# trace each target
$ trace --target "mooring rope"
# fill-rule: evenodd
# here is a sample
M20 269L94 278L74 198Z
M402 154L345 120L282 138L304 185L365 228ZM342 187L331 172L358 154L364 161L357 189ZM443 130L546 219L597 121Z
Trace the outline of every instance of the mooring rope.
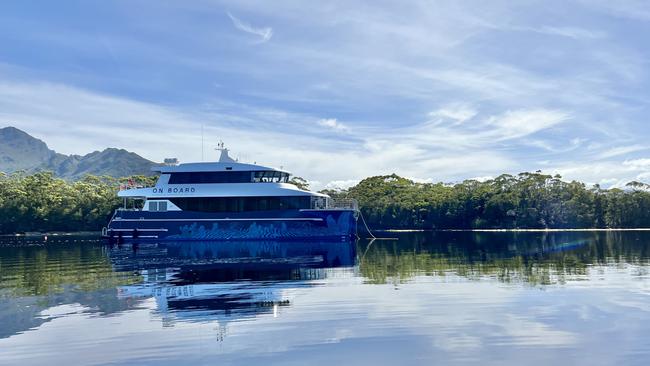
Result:
M366 223L365 219L361 211L362 210L359 210L359 214L362 221L364 225L364 226L369 234L372 238L373 239L377 239L373 234Z

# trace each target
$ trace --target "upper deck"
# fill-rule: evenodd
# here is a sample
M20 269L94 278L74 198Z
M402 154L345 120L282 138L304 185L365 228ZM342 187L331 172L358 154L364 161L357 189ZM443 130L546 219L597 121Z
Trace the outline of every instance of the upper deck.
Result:
M151 170L159 172L162 174L173 174L173 175L185 173L207 173L230 172L275 172L290 176L289 172L283 170L265 166L253 164L241 163L231 158L228 154L229 150L224 147L221 142L219 149L221 152L219 160L216 162L185 163L177 165L167 165L155 167ZM225 183L232 183L230 182L222 182Z
M231 162L225 162L220 161L216 162L185 163L174 166L159 166L152 168L153 171L157 171L163 174L190 172L221 172L232 171L236 172L247 171L267 171L280 172L290 174L289 172L283 170L265 166L253 164L241 163L235 161Z
M221 148L221 155L219 161L215 162L188 163L156 167L152 170L160 172L160 176L154 187L143 187L123 190L118 193L118 197L133 198L155 199L179 197L227 197L298 196L327 197L327 195L300 189L289 182L290 173L284 170L255 164L240 163L229 157L227 149Z

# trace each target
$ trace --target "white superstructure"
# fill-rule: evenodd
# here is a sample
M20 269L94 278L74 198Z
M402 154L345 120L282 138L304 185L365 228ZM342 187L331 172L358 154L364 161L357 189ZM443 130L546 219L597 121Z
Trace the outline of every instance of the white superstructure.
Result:
M242 163L236 161L228 156L228 150L220 146L221 155L218 162L187 163L178 165L170 164L154 168L154 171L160 172L160 176L154 187L135 188L123 190L118 193L118 197L141 199L145 200L142 211L178 211L182 209L172 202L179 198L223 198L246 197L310 197L313 208L326 208L328 195L300 189L289 181L290 173L284 170L259 165Z

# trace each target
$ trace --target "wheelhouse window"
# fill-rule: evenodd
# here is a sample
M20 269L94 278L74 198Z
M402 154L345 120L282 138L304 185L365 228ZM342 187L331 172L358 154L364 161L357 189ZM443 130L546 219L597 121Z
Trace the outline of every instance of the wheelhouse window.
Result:
M289 178L289 173L273 171L224 171L222 172L179 172L170 174L169 184L196 184L219 183L249 183L253 182L258 183L271 182L275 183L288 182Z
M257 183L260 182L284 183L288 182L289 178L289 174L287 173L275 171L258 171L254 172L254 176L253 181Z
M172 202L182 210L187 211L212 212L233 212L256 211L273 210L296 209L309 209L311 206L311 197L307 196L288 196L286 197L180 197L168 198Z
M250 183L252 175L250 171L230 171L226 172L185 172L173 173L170 175L169 184L193 184L216 183Z

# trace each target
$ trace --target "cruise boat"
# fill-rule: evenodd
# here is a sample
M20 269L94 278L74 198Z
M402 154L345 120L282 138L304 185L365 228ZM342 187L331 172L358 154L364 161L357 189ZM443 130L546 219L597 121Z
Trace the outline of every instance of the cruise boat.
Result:
M228 149L219 144L220 157L217 162L207 162L178 164L175 160L167 159L166 164L153 169L161 174L153 187L129 187L118 192L118 196L124 198L124 207L116 210L107 227L103 229L102 236L110 240L138 239L173 240L301 240L309 239L328 240L349 240L357 234L358 204L353 200L342 202L334 200L327 195L302 189L290 183L290 173L284 170L253 164L240 163L230 157ZM128 202L139 202L139 204L127 209Z

